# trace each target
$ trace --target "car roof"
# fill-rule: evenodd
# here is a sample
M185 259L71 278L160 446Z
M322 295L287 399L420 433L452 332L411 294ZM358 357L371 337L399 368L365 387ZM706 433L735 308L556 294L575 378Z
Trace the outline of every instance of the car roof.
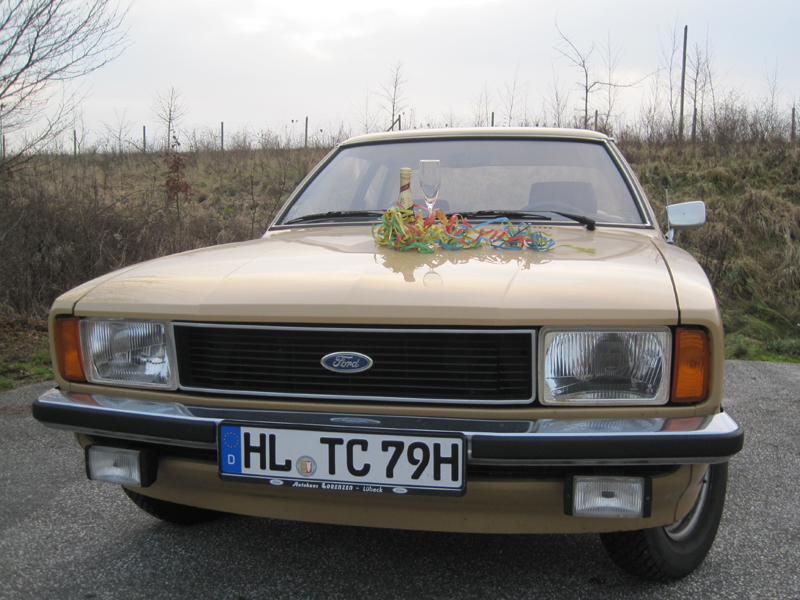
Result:
M504 127L475 127L467 128L417 129L394 132L375 133L352 137L340 145L344 146L375 142L422 140L433 138L441 139L476 138L505 139L523 138L532 139L575 139L608 141L612 139L602 133L588 130L561 128L523 127L514 128Z

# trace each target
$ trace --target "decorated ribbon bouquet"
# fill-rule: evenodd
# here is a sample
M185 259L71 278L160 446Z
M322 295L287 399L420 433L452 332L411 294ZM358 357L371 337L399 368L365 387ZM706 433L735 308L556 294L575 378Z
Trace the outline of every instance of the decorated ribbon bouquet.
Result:
M533 230L532 225L528 223L513 224L507 217L498 218L474 225L459 214L455 214L448 218L442 210L437 210L424 219L420 213L413 210L393 206L384 213L380 220L373 225L373 236L377 244L386 246L399 251L415 250L421 253L432 253L438 248L452 250L473 249L483 247L489 247L507 249L529 249L543 253L553 248L555 243L552 237L540 231ZM575 248L586 252L592 250L581 248Z

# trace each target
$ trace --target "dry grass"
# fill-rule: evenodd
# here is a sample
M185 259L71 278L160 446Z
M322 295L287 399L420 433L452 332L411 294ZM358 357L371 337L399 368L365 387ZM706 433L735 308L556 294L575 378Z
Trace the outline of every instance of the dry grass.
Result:
M50 362L46 322L37 320L19 319L12 321L0 319L0 391L13 388L23 384L39 382L54 378Z
M182 174L190 190L168 200L165 185L168 175L167 163L158 155L97 153L78 156L37 156L12 176L0 174L0 278L0 315L13 319L43 319L54 297L75 285L119 267L182 250L259 237L282 202L316 162L327 152L327 148L297 149L273 140L257 149L244 147L222 152L212 150L183 153ZM742 143L676 146L627 140L620 145L646 189L658 213L663 214L666 187L673 203L702 198L708 206L708 224L702 229L681 234L679 243L699 259L717 290L732 348L755 348L764 356L786 354L797 357L800 319L800 148L785 142Z
M799 358L796 343L782 341L800 339L800 181L800 147L784 142L763 142L702 146L683 148L637 144L629 159L659 211L663 210L666 186L672 203L700 199L705 200L708 211L708 222L703 229L682 233L678 242L698 259L708 274L718 295L729 334L731 355L754 357L776 355Z
M23 169L2 181L0 189L0 278L4 283L0 293L0 311L8 316L43 317L56 295L84 281L121 267L167 254L211 245L260 237L279 206L307 172L325 153L324 149L269 148L249 151L186 153L184 174L191 193L167 196L165 185L168 176L167 165L159 156L135 154L123 155L40 156L28 162Z

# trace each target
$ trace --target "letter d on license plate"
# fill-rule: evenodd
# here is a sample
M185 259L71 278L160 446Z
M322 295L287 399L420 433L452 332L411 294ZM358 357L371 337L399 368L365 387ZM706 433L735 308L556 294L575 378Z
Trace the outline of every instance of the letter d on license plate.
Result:
M384 430L346 430L285 427L281 425L257 426L244 423L223 422L219 429L219 470L221 479L268 483L273 485L327 490L393 494L435 494L461 496L465 491L466 442L463 435L396 432Z

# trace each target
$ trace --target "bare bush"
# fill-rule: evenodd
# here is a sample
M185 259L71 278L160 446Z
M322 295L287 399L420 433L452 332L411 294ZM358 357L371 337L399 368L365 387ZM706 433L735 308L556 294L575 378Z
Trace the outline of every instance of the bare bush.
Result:
M153 98L153 102L151 106L151 116L159 122L163 127L165 131L163 149L168 151L172 144L172 140L178 136L177 131L177 127L189 112L181 95L173 86L167 90L157 92Z
M725 315L739 312L770 324L777 331L785 331L788 325L794 326L800 316L800 202L794 202L793 174L800 172L800 149L784 141L760 142L733 142L726 145L707 144L688 151L674 144L660 145L630 139L621 141L620 146L644 185L658 214L663 214L664 187L668 187L674 203L698 198L706 201L709 219L703 229L681 233L679 244L694 254L708 275L716 291Z
M329 148L292 148L273 140L266 149L225 152L172 153L183 162L178 178L173 169L148 154L129 154L123 161L118 154L44 155L32 158L26 170L5 181L0 191L0 277L4 283L0 293L0 312L41 318L57 295L87 280L121 267L175 252L258 237L264 232L275 212L309 170ZM169 197L169 178L183 186L174 196ZM191 198L185 195L191 185Z

